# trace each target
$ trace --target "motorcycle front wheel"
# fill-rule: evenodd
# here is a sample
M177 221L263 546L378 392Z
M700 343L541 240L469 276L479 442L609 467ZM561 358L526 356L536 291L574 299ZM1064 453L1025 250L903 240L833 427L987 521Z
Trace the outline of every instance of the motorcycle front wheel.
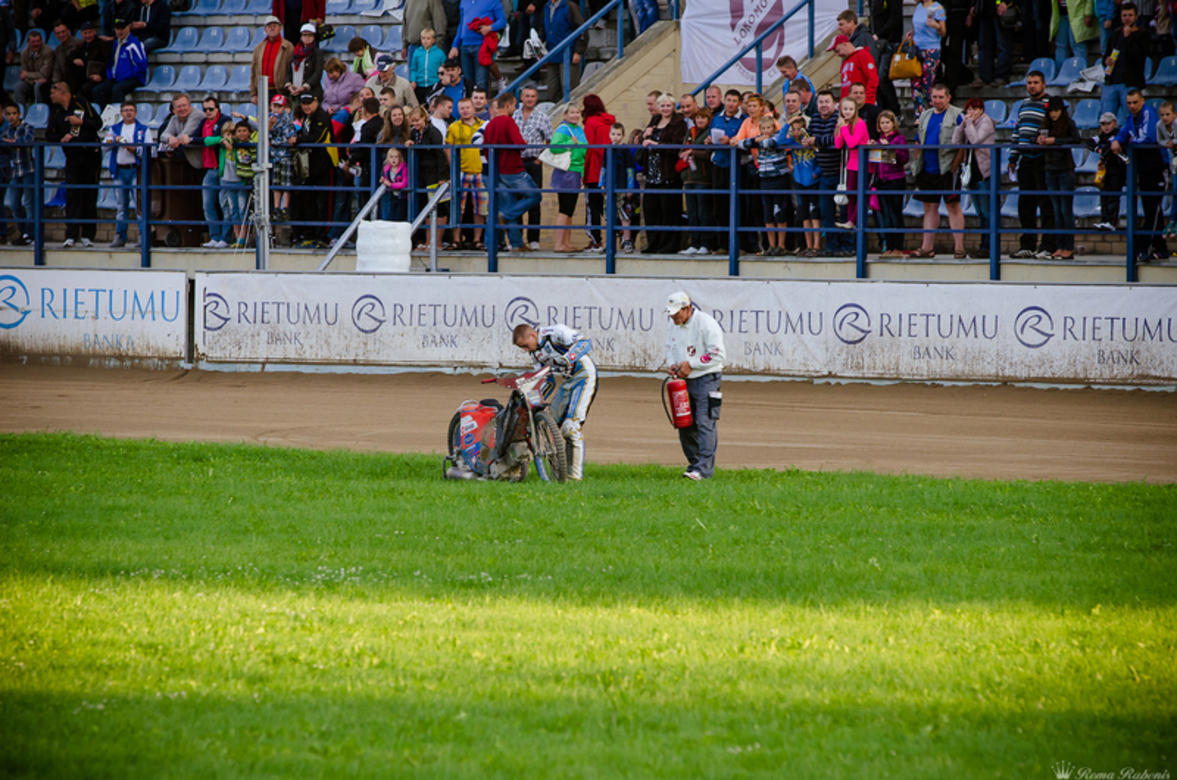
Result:
M543 480L548 481L565 482L567 477L567 464L563 437L549 411L545 410L534 412L537 437L535 457L537 471Z

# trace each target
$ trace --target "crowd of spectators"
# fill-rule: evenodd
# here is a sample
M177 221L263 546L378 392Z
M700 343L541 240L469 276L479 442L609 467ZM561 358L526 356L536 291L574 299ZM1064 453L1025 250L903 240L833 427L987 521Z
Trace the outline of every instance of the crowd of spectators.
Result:
M842 60L836 90L818 90L788 56L777 64L785 80L780 107L751 92L706 90L702 106L689 94L649 93L649 124L627 130L594 94L552 119L540 109L536 85L490 100L504 84L496 65L498 36L510 28L508 55L534 32L554 47L584 23L578 3L559 0L528 2L422 0L405 5L402 51L382 53L363 37L350 40L343 56L324 50L321 0L275 0L250 66L250 93L256 105L264 82L270 105L258 107L271 139L272 222L290 224L292 245L317 249L336 239L375 186L388 186L380 216L402 220L421 207L443 180L453 189L438 211L443 226L440 249L483 249L491 186L497 187L497 215L508 222L506 250L538 250L544 151L558 212L552 233L555 252L603 252L605 241L648 254L728 254L732 180L739 213L738 252L762 255L851 256L857 227L873 218L884 257L934 257L936 232L945 212L956 258L990 256L991 178L1003 174L999 158L984 147L996 143L996 125L976 98L954 105L955 86L968 78L968 32L979 38L978 78L967 86L1004 85L1012 66L1006 3L961 5L924 0L914 10L912 31L904 36L900 0L874 0L869 23L848 10L838 15L838 32L829 48ZM175 95L157 134L138 120L131 96L147 79L148 52L168 43L167 0L126 0L116 4L53 9L55 50L33 29L21 54L21 76L0 137L18 148L0 149L0 173L9 184L19 243L28 243L29 129L16 105L45 100L52 106L45 139L65 146L66 218L95 221L102 150L86 142L110 143L109 171L119 187L114 248L127 246L135 186L150 156L184 162L199 171L208 248L247 247L259 118L223 109L216 96ZM1056 54L1087 57L1086 44L1100 34L1106 55L1099 134L1086 141L1099 157L1104 195L1097 230L1118 230L1120 189L1130 173L1143 193L1144 259L1168 258L1165 237L1177 232L1177 207L1167 227L1159 193L1172 185L1173 105L1154 108L1143 101L1144 63L1156 46L1158 25L1126 0L1114 8L1117 24L1089 31L1088 9L1100 24L1113 18L1073 0L1049 0ZM1016 205L1023 231L1015 258L1073 258L1074 236L1051 232L1074 229L1075 164L1071 149L1084 143L1064 101L1046 94L1046 75L1034 69L1026 77L1007 166L1010 180L1026 191ZM921 64L909 105L903 106L888 71L894 53L915 51ZM903 199L910 191L921 205L923 231L916 249L905 248ZM93 244L95 224L70 224L64 245ZM588 246L574 247L572 224L583 193ZM977 246L966 248L964 193L980 228ZM1021 0L1018 25L1037 24L1047 14ZM494 183L483 143L518 144L519 151L497 150ZM548 95L561 94L562 66L549 67ZM98 106L118 106L118 119L104 128ZM977 148L906 149L910 143ZM608 216L618 228L613 237L601 233ZM577 40L570 60L576 66L585 48ZM857 198L859 176L866 180L867 202ZM1137 163L1128 170L1125 152L1133 145ZM905 135L903 117L915 120ZM396 54L408 67L399 74Z

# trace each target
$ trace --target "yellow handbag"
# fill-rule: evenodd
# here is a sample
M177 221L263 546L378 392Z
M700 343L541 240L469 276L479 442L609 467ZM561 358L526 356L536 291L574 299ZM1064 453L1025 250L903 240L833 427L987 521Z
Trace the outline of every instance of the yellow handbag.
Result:
M922 76L922 64L914 45L909 42L904 42L892 58L889 76L891 80L913 79Z

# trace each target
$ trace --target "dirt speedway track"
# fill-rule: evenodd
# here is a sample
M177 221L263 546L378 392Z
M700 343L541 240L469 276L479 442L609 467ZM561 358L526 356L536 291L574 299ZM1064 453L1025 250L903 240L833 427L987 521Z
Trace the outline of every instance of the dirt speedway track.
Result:
M864 471L1007 479L1177 482L1177 394L1169 392L1039 389L1011 387L938 387L910 384L885 386L736 381L725 381L718 467ZM441 452L450 415L464 398L506 397L502 388L479 385L479 376L426 373L368 375L80 369L0 364L0 432L73 431L120 437L257 443L280 446L398 452ZM586 427L589 463L683 463L675 434L664 417L656 378L603 378Z

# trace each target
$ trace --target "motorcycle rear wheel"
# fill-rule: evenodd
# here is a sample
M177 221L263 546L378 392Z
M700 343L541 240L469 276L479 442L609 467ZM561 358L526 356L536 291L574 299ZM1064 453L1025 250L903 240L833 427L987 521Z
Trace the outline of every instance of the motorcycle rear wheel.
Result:
M563 436L549 411L545 409L536 413L535 421L537 434L536 451L535 455L537 470L542 480L546 475L547 481L565 482L567 478L567 463Z

